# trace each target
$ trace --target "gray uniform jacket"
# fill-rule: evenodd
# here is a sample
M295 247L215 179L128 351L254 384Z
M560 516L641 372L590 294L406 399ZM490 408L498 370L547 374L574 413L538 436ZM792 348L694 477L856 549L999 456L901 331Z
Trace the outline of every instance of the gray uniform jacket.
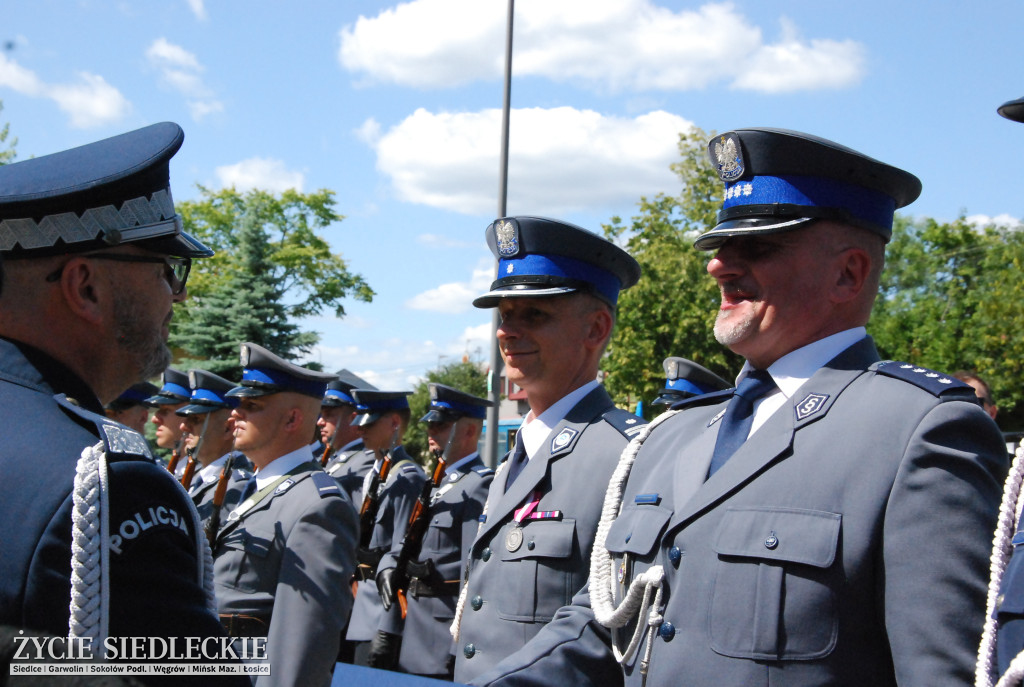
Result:
M220 513L220 526L222 527L227 523L228 515L238 504L242 493L252 475L251 465L241 452L235 452L235 457ZM204 528L208 526L209 521L214 509L213 500L218 482L203 482L197 475L192 487L187 491L195 504Z
M312 462L303 463L291 477L237 519L227 518L218 535L214 549L216 590L220 614L245 614L269 621L267 651L271 666L271 676L257 679L257 684L280 685L329 685L341 631L353 603L349 583L354 567L358 528L355 510L336 482Z
M412 509L426 479L424 472L399 445L392 454L393 466L382 489L377 513L369 548L382 555L391 549L393 541L402 541ZM370 641L381 630L398 635L402 635L402 621L397 604L384 613L375 582L369 580L359 582L355 602L345 638L350 641Z
M601 386L585 396L552 431L541 450L531 458L506 494L505 489L507 472L503 469L491 483L486 518L471 549L467 566L467 599L456 646L456 682L467 682L524 645L584 586L589 570L590 555L606 487L628 437L640 429L645 421L614 406L606 391ZM534 513L547 512L544 518L523 521L522 542L514 549L508 544L515 513L538 490L541 498Z
M1005 448L996 426L978 406L971 389L947 377L900 363L879 364L871 339L865 337L820 369L709 480L705 480L729 391L683 402L683 410L653 430L638 454L624 489L621 510L607 537L616 603L631 579L655 565L664 567L662 621L652 639L648 686L777 685L971 685L984 614L989 550L1005 469ZM594 589L588 588L529 646L478 683L517 684L617 684L640 685L644 641L619 672L589 606Z
M329 460L324 469L328 474L335 478L346 492L358 510L362 502L362 486L364 478L374 464L375 458L373 451L366 451L361 441L358 445L350 449L335 453Z
M417 596L411 592L407 594L408 612L405 619L399 666L405 672L422 675L440 675L446 672L446 664L452 649L450 626L453 620L463 566L479 526L479 520L494 473L477 457L449 474L433 492L428 513L429 524L423 537L418 562L432 560L436 571L436 578L425 582L448 582L442 594L435 596ZM382 558L379 569L394 567L401 550L402 540L393 542L392 551Z

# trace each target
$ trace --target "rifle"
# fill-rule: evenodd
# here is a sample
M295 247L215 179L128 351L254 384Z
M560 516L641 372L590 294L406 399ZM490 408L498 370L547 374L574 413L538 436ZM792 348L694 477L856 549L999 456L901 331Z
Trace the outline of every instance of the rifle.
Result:
M206 430L208 426L210 417L210 413L206 413L201 431L196 442L195 446L190 449L186 449L188 460L181 481L182 486L188 491L191 487L192 482L198 461L196 457L202 445Z
M229 453L218 479L218 482L212 500L212 505L213 509L206 526L206 534L212 550L220 526L221 512L227 489L233 464L235 457L235 453Z
M429 510L432 491L438 487L443 479L456 433L457 420L452 426L445 447L442 451L434 451L437 463L430 479L425 481L420 494L412 510L396 563L394 577L394 594L398 601L403 619L406 617L408 608L406 590L410 581L408 570L410 562L419 557L422 546L422 541L429 523Z
M380 469L376 473L371 469L359 514L359 531L360 537L357 555L357 571L361 568L368 568L375 574L376 563L371 562L374 557L379 561L379 556L374 556L369 550L370 543L375 522L380 503L379 496L379 486L387 480L392 464L392 454L398 441L398 433L400 428L396 428L392 436L390 446L383 456ZM351 584L354 597L357 591L357 583L361 578L354 573Z
M320 461L321 468L326 468L328 461L329 457L331 453L334 436L332 435L326 443L326 445L322 455Z
M167 466L168 471L173 475L176 471L177 464L179 463L181 456L181 447L182 441L179 439L171 453Z
M181 481L182 486L187 490L191 487L191 483L194 476L196 464L198 462L195 457L196 449L195 447L191 448L186 448L187 461Z

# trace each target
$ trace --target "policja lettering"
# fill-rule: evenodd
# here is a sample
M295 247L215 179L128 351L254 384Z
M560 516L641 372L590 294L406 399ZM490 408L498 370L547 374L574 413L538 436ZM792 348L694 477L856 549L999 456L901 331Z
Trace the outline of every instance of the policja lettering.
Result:
M137 538L141 533L156 525L167 525L179 529L188 536L188 530L184 521L175 510L164 506L148 507L145 512L141 511L134 513L132 517L123 521L118 528L118 534L110 535L110 549L115 553L120 554L123 540L129 540Z

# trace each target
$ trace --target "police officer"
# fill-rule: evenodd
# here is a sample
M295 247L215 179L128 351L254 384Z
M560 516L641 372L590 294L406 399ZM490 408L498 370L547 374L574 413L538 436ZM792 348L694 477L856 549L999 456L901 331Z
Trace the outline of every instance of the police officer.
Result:
M1024 481L1024 467L1019 448L1010 468L993 546L988 601L983 638L979 651L977 670L977 686L982 687L995 684L1001 678L1006 685L1020 685L1024 679L1024 532L1019 515L1021 486ZM1015 122L1024 122L1024 97L1003 104L997 110L1000 115ZM995 408L989 396L988 401L994 418Z
M242 453L233 449L235 424L231 414L232 409L238 406L238 398L225 395L237 385L209 371L194 369L187 372L191 391L190 403L178 409L175 413L180 417L185 451L192 466L185 471L191 478L183 483L196 506L205 529L209 530L211 518L216 510L215 524L222 523L238 503L246 484L252 476L250 463ZM215 497L222 484L224 492L219 504L215 504Z
M131 428L140 434L144 434L146 424L149 418L149 407L146 403L147 399L157 392L157 387L149 382L140 382L131 386L113 401L106 406L105 413L109 418Z
M660 390L659 395L650 405L657 407L662 406L667 407L693 396L724 390L732 386L729 382L702 366L688 359L679 357L667 357L663 362L666 379L665 386Z
M223 636L204 589L203 540L192 503L165 469L155 462L143 436L104 417L102 408L132 384L161 373L171 358L165 341L173 304L182 301L191 260L213 252L184 232L170 197L168 165L184 138L177 124L161 123L71 150L0 167L0 253L4 265L0 296L0 412L9 426L23 429L0 435L0 521L12 525L0 542L0 621L53 635L82 637L101 655L104 637L190 637ZM73 543L77 550L96 554L72 556Z
M391 668L397 659L402 635L401 616L397 607L384 612L376 586L377 565L384 554L391 550L393 542L402 540L412 510L426 477L419 465L403 450L402 441L410 419L408 396L412 392L357 389L352 391L359 412L353 421L358 428L368 452L377 458L363 485L364 500L361 506L359 564L356 577L358 582L355 602L345 640L353 643L352 652L355 664L381 668Z
M180 420L175 414L177 410L187 404L191 394L187 373L168 367L162 375L162 384L158 392L146 400L147 405L155 409L149 421L155 425L155 442L157 446L170 452L167 468L180 480L186 463L180 459L184 452L182 445L182 433Z
M335 481L322 471L308 447L326 385L333 376L294 365L255 343L241 344L242 382L225 395L239 398L239 405L233 409L235 448L245 454L257 469L237 505L219 530L214 547L216 591L221 620L233 637L264 637L272 674L258 677L256 684L329 685L338 647L340 631L351 608L352 598L347 583L355 567L356 523L354 508Z
M528 648L479 682L527 684L534 680L572 684L625 682L630 685L963 685L971 683L984 605L988 534L996 517L1005 461L1000 432L974 399L972 389L946 375L906 363L881 361L866 331L895 210L915 200L921 189L915 176L824 139L782 129L741 129L713 137L708 153L726 187L717 226L696 239L696 248L715 252L706 267L720 288L721 300L714 331L717 340L746 359L736 390L694 397L661 416L623 457L624 472L610 485L588 588ZM608 627L616 654L608 650Z
M641 275L638 263L619 247L574 225L535 216L497 219L486 230L487 243L499 261L499 277L488 292L473 301L478 308L498 307L502 321L496 333L509 380L526 391L530 410L518 432L515 447L490 484L486 513L469 555L468 575L452 630L457 639L455 680L464 683L497 664L537 633L586 581L593 539L607 482L627 441L644 424L640 418L617 408L597 380L600 358L611 336L618 292L635 284Z
M486 410L492 402L437 383L429 383L430 400L429 412L420 420L427 424L428 443L433 455L445 458L444 470L434 476L441 481L433 489L422 515L424 522L422 537L415 541L405 538L393 541L391 550L379 563L378 586L385 609L389 608L400 586L408 603L398 667L401 671L446 680L452 680L454 661L449 630L458 597L462 567L477 530L481 513L494 472L483 464L477 450ZM404 559L406 563L396 572L396 564Z
M360 380L346 371L338 372L338 377L329 384L321 405L321 413L318 422L322 442L327 446L327 460L324 470L339 482L354 504L361 504L361 491L363 480L374 463L374 454L367 452L359 430L353 423L357 413L356 402L352 394L353 389L362 387Z

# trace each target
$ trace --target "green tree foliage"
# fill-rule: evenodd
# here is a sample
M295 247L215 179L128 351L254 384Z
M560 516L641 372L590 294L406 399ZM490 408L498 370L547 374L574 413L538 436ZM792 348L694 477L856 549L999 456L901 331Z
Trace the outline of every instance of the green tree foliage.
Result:
M433 463L433 458L429 454L425 424L419 421L428 411L430 401L428 383L440 383L479 397L487 398L487 375L481 369L481 365L466 358L459 362L447 364L427 373L426 378L417 385L409 399L411 414L410 426L405 435L403 444L408 454L423 464L428 466Z
M12 139L8 142L10 131L10 123L5 123L0 130L0 146L6 145L6 149L0 149L0 166L13 162L16 156L17 137ZM0 100L0 111L3 111L3 104Z
M243 341L255 342L288 359L297 359L319 341L319 334L302 331L293 321L331 309L339 318L344 316L343 298L353 297L363 301L372 301L373 291L359 275L350 272L343 258L333 253L320 232L343 218L334 211L334 192L323 190L307 195L290 189L279 196L257 190L242 194L232 189L214 192L201 187L202 200L177 204L187 230L218 251L213 258L195 261L189 283L190 298L176 310L170 343L180 354L182 366L203 367L227 376L237 374L238 345Z
M683 185L679 196L659 194L652 199L642 198L639 204L640 212L626 225L616 216L604 229L606 236L624 246L640 264L644 274L638 284L620 294L616 328L601 368L607 373L605 383L617 404L633 408L637 401L651 402L664 384L663 360L670 356L682 356L704 365L727 379L733 379L743 360L716 342L712 330L719 303L719 289L705 271L709 255L692 247L695 236L713 226L715 215L721 203L721 184L705 155L706 133L696 128L680 135L678 146L682 158L671 166Z
M1006 429L1024 429L1024 391L1020 383L1024 369L1024 282L1020 277L1024 262L1024 234L1019 230L990 226L978 229L961 218L951 223L939 223L931 219L912 220L897 216L892 240L887 249L886 266L869 327L883 358L897 359L948 372L964 369L975 371L989 383L1000 410L999 423Z

